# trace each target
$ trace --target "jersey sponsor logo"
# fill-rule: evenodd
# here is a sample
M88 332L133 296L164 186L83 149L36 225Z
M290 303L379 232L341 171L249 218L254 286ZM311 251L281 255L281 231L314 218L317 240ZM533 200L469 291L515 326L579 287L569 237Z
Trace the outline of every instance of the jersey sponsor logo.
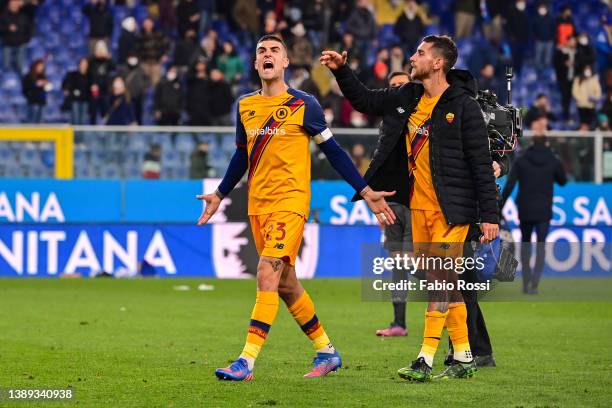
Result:
M284 135L286 134L286 130L282 128L268 128L260 129L262 128L259 128L255 129L247 129L247 132L248 136L253 137L259 136L274 135Z

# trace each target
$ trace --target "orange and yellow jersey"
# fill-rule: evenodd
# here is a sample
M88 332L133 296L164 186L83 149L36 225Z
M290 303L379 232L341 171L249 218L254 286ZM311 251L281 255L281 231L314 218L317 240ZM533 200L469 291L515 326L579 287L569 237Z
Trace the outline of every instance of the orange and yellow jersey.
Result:
M327 126L323 112L317 100L312 95L289 87L285 93L272 97L263 96L260 91L245 95L239 99L237 108L238 117L236 141L238 147L246 146L248 155L248 215L259 215L282 211L290 211L308 217L310 202L310 179L311 173L310 150L310 137L314 137L317 143L321 143L333 136Z
M429 135L431 123L431 114L441 95L431 98L427 98L424 94L420 100L414 113L412 113L408 121L406 140L409 167L411 178L410 205L410 209L442 211L441 210L434 188L430 168L430 164Z

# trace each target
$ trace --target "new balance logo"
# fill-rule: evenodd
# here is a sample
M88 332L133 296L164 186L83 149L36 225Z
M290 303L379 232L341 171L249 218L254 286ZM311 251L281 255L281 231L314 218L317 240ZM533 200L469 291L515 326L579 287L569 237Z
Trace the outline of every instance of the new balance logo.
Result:
M284 248L284 244L282 243L276 243L274 247L274 248L278 249L282 249Z
M252 111L249 111L249 116L252 117L254 116L256 112L254 110L250 110Z
M397 107L396 109L399 114L401 114L405 113L405 110L401 107Z

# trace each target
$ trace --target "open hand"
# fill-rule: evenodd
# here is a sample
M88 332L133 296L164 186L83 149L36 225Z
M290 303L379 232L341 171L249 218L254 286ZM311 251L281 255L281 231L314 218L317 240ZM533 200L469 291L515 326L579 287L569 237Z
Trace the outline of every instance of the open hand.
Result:
M395 214L392 210L388 205L384 197L393 196L395 193L395 191L392 192L368 190L363 196L363 197L371 211L375 214L378 221L381 225L389 225L393 224L396 218Z
M199 218L197 222L198 226L202 225L208 222L208 221L217 210L220 204L221 200L216 194L212 193L213 194L196 195L196 199L206 201L206 205Z

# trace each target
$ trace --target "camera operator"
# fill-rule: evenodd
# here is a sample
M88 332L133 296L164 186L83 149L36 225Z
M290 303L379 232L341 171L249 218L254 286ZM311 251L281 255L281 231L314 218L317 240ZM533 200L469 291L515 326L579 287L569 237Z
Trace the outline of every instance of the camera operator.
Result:
M466 240L470 225L480 222L483 242L495 239L499 231L499 221L496 188L486 128L481 110L474 98L476 94L475 80L469 72L451 69L457 60L457 47L448 36L427 36L411 58L411 79L422 83L411 82L400 87L375 90L366 89L346 64L346 51L341 55L333 51L323 51L320 61L334 73L344 95L358 111L379 116L396 112L399 125L383 133L379 142L385 149L375 156L365 177L372 187L393 176L380 170L392 151L397 148L399 139L405 138L412 179L398 182L410 183L413 238L414 243L458 243ZM469 344L466 320L467 310L460 293L456 290L431 299L426 312L423 347L410 367L401 368L398 373L402 378L420 381L431 381L433 360L445 323L454 347L453 363L438 378L465 378L473 376L476 370ZM450 279L456 279L456 275L451 273ZM462 250L453 256L462 256ZM429 247L425 252L434 254ZM428 273L428 281L434 276Z

